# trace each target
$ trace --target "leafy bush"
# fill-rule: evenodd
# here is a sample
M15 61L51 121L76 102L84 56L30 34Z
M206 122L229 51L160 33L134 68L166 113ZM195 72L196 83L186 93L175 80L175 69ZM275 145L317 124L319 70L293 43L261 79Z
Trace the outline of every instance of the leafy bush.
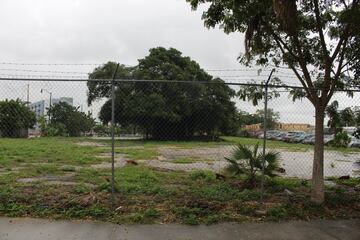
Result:
M258 152L259 142L254 146L254 150L247 146L239 144L232 154L231 158L225 158L229 163L229 164L226 170L231 173L238 175L242 174L247 176L249 183L254 187L256 184L256 177L258 172L262 170L262 163L263 159L265 160L264 169L264 174L270 177L277 176L274 172L278 167L279 153L275 152L268 152L264 155Z
M334 138L331 144L334 147L347 147L351 140L347 133L342 130L336 133Z
M63 102L54 105L48 112L49 116L49 121L46 120L45 117L40 118L39 121L42 135L47 136L68 136L77 137L82 135L83 133L88 132L94 127L95 121L92 117L90 113L88 114L79 111L78 108L72 106Z
M20 137L24 136L23 131L33 127L36 122L36 118L35 113L28 108L25 103L18 99L19 100L10 100L0 101L0 136L7 137Z

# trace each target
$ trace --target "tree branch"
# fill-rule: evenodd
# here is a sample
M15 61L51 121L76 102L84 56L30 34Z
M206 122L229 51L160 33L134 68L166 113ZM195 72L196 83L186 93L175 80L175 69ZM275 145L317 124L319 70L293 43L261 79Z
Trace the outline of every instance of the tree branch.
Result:
M325 40L321 22L321 16L318 3L318 0L314 0L315 13L316 19L316 24L320 39L320 41L322 48L323 54L326 62L327 61L329 60L329 55L327 50L327 46Z
M330 82L333 84L331 84L329 93L327 94L325 102L326 104L327 105L331 98L335 90L336 84L339 79L340 76L343 68L344 67L343 63L345 56L347 41L347 39L345 39L345 41L342 47L342 50L340 56L339 62L336 73L334 76L333 80Z
M309 90L309 88L306 84L305 82L300 75L294 66L290 66L289 64L289 66L293 71L301 83L304 88L307 95L307 97L313 104L314 102L314 97ZM286 53L278 38L274 37L275 40L280 49L284 56Z

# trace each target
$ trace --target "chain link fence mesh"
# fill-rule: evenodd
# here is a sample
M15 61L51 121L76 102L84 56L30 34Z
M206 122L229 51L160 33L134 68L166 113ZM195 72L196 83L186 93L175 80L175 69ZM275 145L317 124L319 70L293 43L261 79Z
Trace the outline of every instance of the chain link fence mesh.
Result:
M221 174L228 165L226 158L231 157L237 144L241 144L253 147L259 142L261 148L263 134L262 125L263 103L260 101L257 107L248 102L239 100L235 93L240 87L226 84L175 83L118 81L116 85L115 104L115 168L121 168L127 165L139 165L165 171L182 171L207 170ZM61 137L72 144L86 147L101 148L103 152L94 156L102 160L88 166L95 169L110 169L110 136L111 104L110 97L97 99L88 105L88 81L46 81L2 80L0 84L1 103L0 108L0 134L3 139L16 137L31 138ZM278 98L268 100L269 116L267 151L279 152L279 167L276 172L279 176L311 179L314 138L314 109L307 100L293 102L288 95L288 90L278 90L282 95ZM338 148L331 146L334 136L330 129L325 126L325 154L324 169L326 178L346 176L358 177L360 168L360 152L358 140L352 136L357 125L343 127L351 140L345 146ZM359 101L359 94L355 92L353 98L347 98L344 93L335 93L333 99L340 102L339 109L351 108L355 110L356 105ZM15 158L10 151L1 157L5 159L0 167L3 174L6 170L9 159ZM56 162L57 156L50 153L46 158L46 162ZM32 159L33 164L45 159ZM111 81L106 81L104 86L110 87ZM20 162L27 162L27 159L16 159ZM327 116L325 123L329 121Z

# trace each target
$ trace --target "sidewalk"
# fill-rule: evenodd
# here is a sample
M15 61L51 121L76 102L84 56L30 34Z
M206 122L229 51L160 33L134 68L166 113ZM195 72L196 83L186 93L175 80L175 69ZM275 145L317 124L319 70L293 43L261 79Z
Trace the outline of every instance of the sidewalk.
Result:
M360 220L340 220L336 221L328 220L322 220L306 222L298 221L279 223L251 223L235 224L229 223L207 226L189 226L173 224L169 225L116 225L107 223L78 221L54 221L37 219L19 218L0 218L0 240L53 240L57 239L66 240L93 240L97 239L102 240L112 239L121 240L188 240L192 239L199 240L230 240L234 239L239 240L283 240L337 240L341 239L348 240L360 240Z

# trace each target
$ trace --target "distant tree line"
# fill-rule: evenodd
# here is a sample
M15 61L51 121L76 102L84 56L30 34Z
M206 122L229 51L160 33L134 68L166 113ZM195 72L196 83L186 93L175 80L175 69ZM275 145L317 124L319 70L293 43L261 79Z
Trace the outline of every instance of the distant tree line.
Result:
M352 107L354 108L349 107L339 110L339 105L338 101L333 101L326 109L326 114L329 119L327 125L331 131L334 135L334 139L332 145L336 147L347 147L351 140L347 132L342 129L345 127L360 127L360 107ZM354 134L355 137L360 138L360 130L358 129Z
M28 129L33 127L36 123L36 117L35 113L30 110L26 104L19 99L15 100L8 100L0 101L0 137L22 137L24 130L26 133Z

